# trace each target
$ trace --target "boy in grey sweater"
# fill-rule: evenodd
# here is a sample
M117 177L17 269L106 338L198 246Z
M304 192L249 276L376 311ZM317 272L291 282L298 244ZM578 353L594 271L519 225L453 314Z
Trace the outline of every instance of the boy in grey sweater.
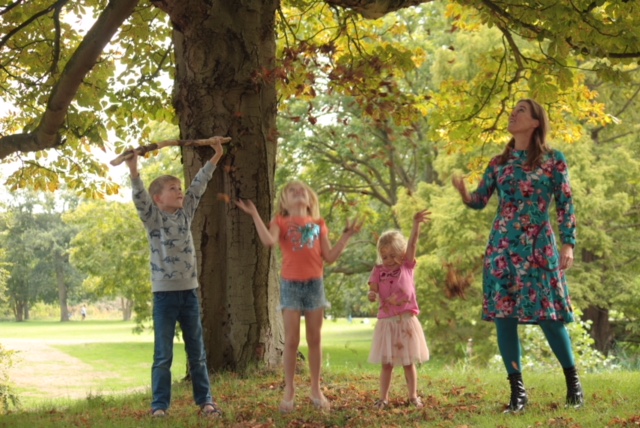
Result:
M125 161L130 170L134 204L147 231L151 252L151 274L153 297L154 359L152 370L152 395L151 413L155 417L165 417L171 401L171 369L176 322L180 323L188 359L195 403L199 406L203 415L219 417L221 413L212 397L206 361L197 289L198 285L195 249L191 232L191 222L200 200L223 152L222 144L231 140L226 137L213 137L210 142L215 152L211 160L204 165L196 175L186 192L182 193L180 180L176 177L165 175L152 180L148 193L138 173L136 153Z

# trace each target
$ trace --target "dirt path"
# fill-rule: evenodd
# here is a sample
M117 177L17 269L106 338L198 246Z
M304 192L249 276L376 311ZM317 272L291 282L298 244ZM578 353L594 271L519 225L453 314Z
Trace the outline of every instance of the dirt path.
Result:
M57 344L72 344L80 342L70 342L38 341L14 339L2 339L2 345L8 350L14 350L14 365L8 371L9 377L14 385L21 390L19 396L23 399L37 399L38 401L52 399L74 399L85 398L91 395L102 395L104 391L96 391L95 386L102 380L108 377L109 373L96 371L93 367L57 349L50 345Z

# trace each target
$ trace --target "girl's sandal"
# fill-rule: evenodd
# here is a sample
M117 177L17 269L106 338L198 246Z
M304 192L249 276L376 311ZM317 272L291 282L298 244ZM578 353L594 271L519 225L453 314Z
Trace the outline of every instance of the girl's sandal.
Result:
M323 411L329 411L330 409L330 403L323 394L322 396L321 394L320 398L316 398L312 396L310 398L314 406L319 409Z
M222 413L215 403L206 403L208 404L204 404L201 408L200 414L205 417L219 418L222 417Z
M279 407L279 411L282 413L291 413L294 409L294 399L287 401L283 399L280 403Z
M378 400L374 403L374 407L379 410L383 410L387 408L389 406L389 402L385 400Z
M412 405L417 408L423 408L424 406L424 405L420 397L419 396L414 398L409 399L409 405Z

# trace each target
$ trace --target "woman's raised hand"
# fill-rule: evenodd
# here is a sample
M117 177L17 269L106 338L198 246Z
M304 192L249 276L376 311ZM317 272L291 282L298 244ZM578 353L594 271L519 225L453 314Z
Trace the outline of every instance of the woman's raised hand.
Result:
M460 194L462 198L463 202L467 203L471 201L471 198L468 191L466 187L466 185L462 177L457 175L453 175L452 178L452 183L453 185Z

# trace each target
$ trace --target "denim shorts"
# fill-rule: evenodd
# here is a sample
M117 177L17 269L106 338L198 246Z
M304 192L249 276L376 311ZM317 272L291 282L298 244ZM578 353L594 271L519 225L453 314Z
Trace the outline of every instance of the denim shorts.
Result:
M279 310L285 309L303 312L329 308L330 305L325 296L323 279L313 279L305 281L294 281L281 278L280 282L281 286L280 291L280 303Z

